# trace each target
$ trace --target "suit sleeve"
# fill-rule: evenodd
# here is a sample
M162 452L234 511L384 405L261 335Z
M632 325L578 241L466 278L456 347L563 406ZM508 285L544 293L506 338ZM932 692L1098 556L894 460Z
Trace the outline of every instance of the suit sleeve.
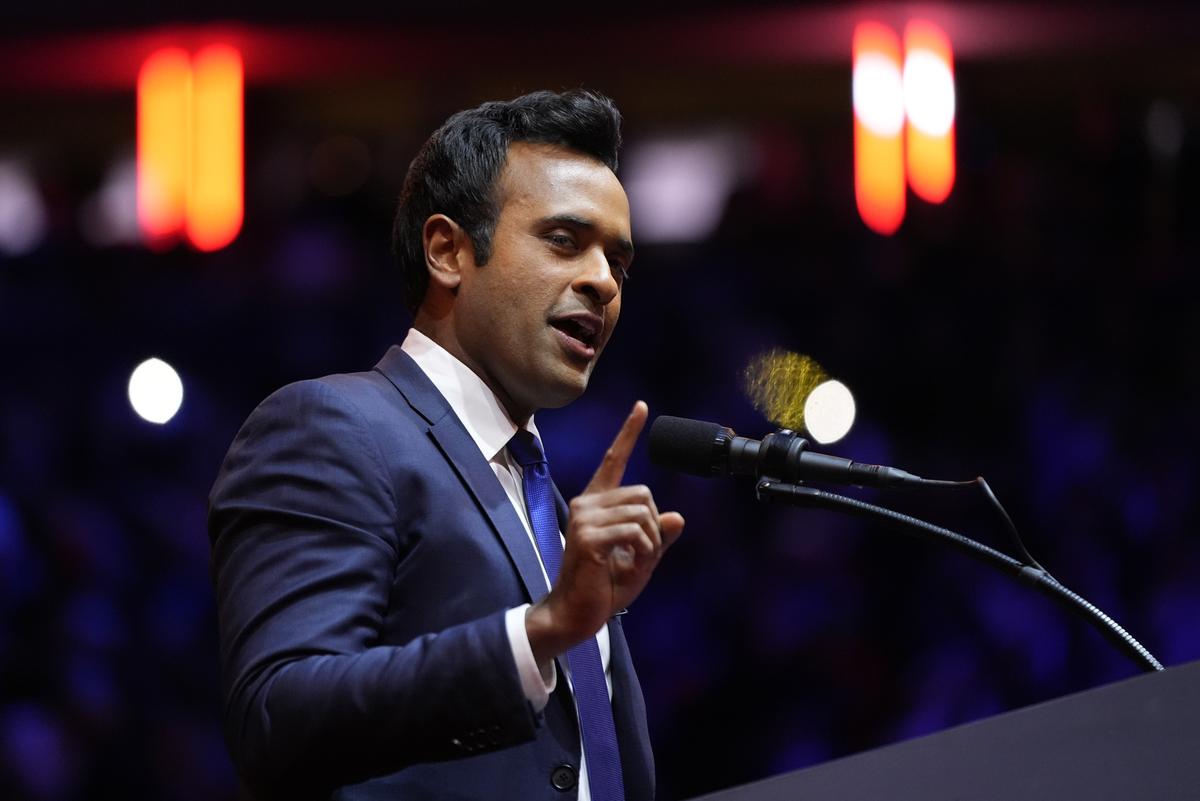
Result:
M261 797L325 796L330 789L396 771L417 762L451 759L533 739L538 721L523 693L505 626L505 611L421 637L402 646L378 644L402 540L396 529L400 504L378 448L356 407L333 386L315 381L290 385L266 400L250 417L231 447L211 495L209 522L220 634L225 734L243 779Z

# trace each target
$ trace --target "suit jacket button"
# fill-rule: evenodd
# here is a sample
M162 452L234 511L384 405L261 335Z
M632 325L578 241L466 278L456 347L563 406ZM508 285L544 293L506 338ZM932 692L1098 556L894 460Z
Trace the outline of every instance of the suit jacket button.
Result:
M567 791L572 789L577 785L578 779L577 770L568 764L561 764L553 770L550 777L552 786L557 790L562 791Z

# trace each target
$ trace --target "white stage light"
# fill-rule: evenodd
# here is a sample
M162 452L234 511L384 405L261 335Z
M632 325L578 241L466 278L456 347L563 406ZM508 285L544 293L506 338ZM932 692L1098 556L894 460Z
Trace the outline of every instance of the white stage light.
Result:
M34 250L47 232L48 219L44 203L32 177L24 167L13 161L0 161L0 253L10 256L20 256Z
M812 390L805 403L804 415L805 427L814 440L823 445L838 441L847 434L853 425L856 413L855 401L848 387L840 381L830 380L820 384Z
M855 61L852 77L852 101L854 114L867 129L879 136L889 137L898 135L903 127L905 116L902 77L897 65L882 55L867 53Z
M117 159L110 167L101 187L82 204L80 215L80 225L83 236L92 246L101 247L137 244L142 239L137 216L137 164L133 155L126 155Z
M623 156L623 182L629 194L636 241L647 244L700 242L710 236L718 225L731 193L752 166L753 154L742 137L732 133L717 132L651 140L631 144L628 154Z
M136 413L146 421L157 424L164 424L174 417L181 405L183 397L183 385L177 372L167 363L157 358L151 358L141 363L132 373L128 387L129 400Z
M942 136L949 132L955 120L956 99L953 75L947 63L929 50L918 50L908 54L905 60L903 75L903 91L904 105L908 118L919 131L931 136Z

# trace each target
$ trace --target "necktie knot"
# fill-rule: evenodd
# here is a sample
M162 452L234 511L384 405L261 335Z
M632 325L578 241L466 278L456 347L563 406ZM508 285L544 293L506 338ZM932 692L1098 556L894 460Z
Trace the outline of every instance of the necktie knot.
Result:
M523 467L534 466L547 463L540 441L534 434L522 428L509 440L508 447L511 456Z

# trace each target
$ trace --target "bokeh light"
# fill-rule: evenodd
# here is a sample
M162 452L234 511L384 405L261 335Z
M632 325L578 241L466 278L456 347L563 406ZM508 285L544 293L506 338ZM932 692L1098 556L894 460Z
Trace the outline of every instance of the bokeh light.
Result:
M175 369L159 358L151 358L138 365L130 377L128 388L129 401L137 414L146 421L157 424L164 424L173 418L181 406L183 398L183 387L181 379Z
M804 405L804 420L806 429L813 439L822 444L833 443L843 438L852 428L856 415L856 405L853 395L845 384L837 380L827 380L817 386L809 393Z
M180 48L166 48L152 54L145 62L138 76L137 97L137 199L138 218L146 241L151 247L161 248L174 241L184 225L191 126L190 121L191 69L188 54Z
M953 74L953 56L949 37L937 26L925 20L912 20L905 26L904 39L905 57L903 75L903 100L907 119L905 149L907 180L915 195L928 202L941 204L949 195L955 182L955 129L956 95Z
M212 45L197 52L193 64L191 111L191 157L188 181L186 227L189 242L200 251L212 251L225 247L236 237L242 226L244 212L243 191L243 66L240 52L226 45Z
M855 61L852 78L852 100L855 115L871 133L884 137L898 136L903 126L905 110L901 72L894 58L876 52L868 52Z
M623 178L630 200L637 240L646 244L695 242L704 240L711 235L719 223L731 193L736 186L749 159L745 143L737 135L721 132L711 132L683 137L665 137L631 145L628 154L622 158L624 166Z
M1183 115L1178 106L1160 97L1152 103L1147 113L1145 123L1145 134L1148 148L1156 160L1165 164L1173 163L1179 155L1183 145L1186 131Z
M40 194L28 170L14 162L0 161L0 254L15 256L22 255L34 249L44 237L47 227L47 213Z
M869 229L884 235L891 235L898 229L905 215L906 197L903 130L904 126L903 89L899 37L888 27L876 22L862 22L855 28L852 47L853 57L852 94L854 117L854 143L855 199L860 216Z
M809 394L827 378L826 373L816 361L809 356L775 348L758 355L749 362L743 374L743 389L747 398L754 407L776 426L796 430L805 428L805 406Z
M81 204L79 215L80 232L86 241L97 248L126 244L136 244L141 238L137 215L137 165L135 156L129 154L117 158L110 166L100 187Z
M943 136L952 128L955 119L956 99L954 82L950 67L941 57L928 50L921 49L906 53L903 77L905 112L913 127L926 134L933 136Z

